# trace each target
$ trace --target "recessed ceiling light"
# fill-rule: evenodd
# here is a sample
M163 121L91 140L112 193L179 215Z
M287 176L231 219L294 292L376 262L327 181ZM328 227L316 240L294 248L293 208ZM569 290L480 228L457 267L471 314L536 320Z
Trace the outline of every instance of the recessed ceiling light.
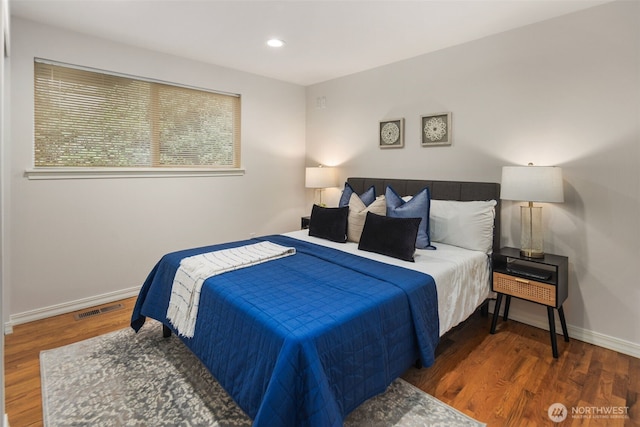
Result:
M274 38L267 41L267 45L271 47L275 47L276 48L281 47L285 45L285 43L283 40L277 39Z

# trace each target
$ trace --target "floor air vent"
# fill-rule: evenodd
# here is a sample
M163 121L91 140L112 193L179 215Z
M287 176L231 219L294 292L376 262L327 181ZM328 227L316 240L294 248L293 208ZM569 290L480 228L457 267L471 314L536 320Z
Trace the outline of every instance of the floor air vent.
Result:
M115 305L106 306L99 309L94 309L74 315L75 320L81 320L86 318L113 311L123 308L123 304L113 304Z

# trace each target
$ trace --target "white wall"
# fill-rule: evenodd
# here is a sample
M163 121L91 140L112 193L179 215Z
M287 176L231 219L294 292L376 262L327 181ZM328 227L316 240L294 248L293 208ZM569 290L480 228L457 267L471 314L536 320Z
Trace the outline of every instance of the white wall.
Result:
M283 232L299 228L300 217L305 211L304 171L305 161L305 92L304 87L97 39L15 18L12 24L11 90L12 130L8 144L9 170L5 172L8 190L6 211L8 228L6 261L9 308L12 320L70 303L139 288L149 271L164 253L185 248L248 238L251 232L260 235ZM247 174L239 177L98 179L32 181L24 177L25 170L33 166L33 57L38 57L171 82L242 94L242 164Z
M313 161L341 167L342 176L367 176L500 182L501 166L517 164L557 165L563 168L565 183L565 204L545 206L546 252L568 255L570 262L570 292L564 309L574 337L640 355L640 289L638 280L640 253L640 2L616 2L313 86L307 88L307 157ZM424 148L420 146L420 115L446 111L453 112L453 146ZM405 147L401 149L378 149L378 120L405 117ZM519 241L519 212L517 203L503 202L503 245L517 246ZM511 316L543 326L547 323L543 307L514 300ZM327 108L317 108L317 100L324 98Z
M0 3L0 322L4 317L4 270L4 194L5 196L3 174L5 161L4 148L7 133L8 114L6 103L8 102L7 89L8 74L5 66L8 62L8 49L4 49L10 45L8 10L8 0L1 0ZM2 425L8 425L4 411L5 407L4 388L4 362L0 366L0 414L4 414ZM0 360L4 360L4 334L0 333Z

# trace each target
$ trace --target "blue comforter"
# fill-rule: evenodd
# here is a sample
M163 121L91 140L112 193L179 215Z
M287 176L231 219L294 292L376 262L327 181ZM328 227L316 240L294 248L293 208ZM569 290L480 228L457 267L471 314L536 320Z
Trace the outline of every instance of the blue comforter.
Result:
M425 366L432 365L439 336L436 287L430 276L284 236L269 236L261 239L296 248L295 255L209 278L203 286L194 338L181 339L200 359L241 408L254 420L254 426L341 426L346 415L370 397L380 393L419 358ZM164 256L150 273L141 290L132 317L131 325L137 332L148 316L167 324L166 315L173 278L182 258L205 252L256 243L256 239L171 253Z

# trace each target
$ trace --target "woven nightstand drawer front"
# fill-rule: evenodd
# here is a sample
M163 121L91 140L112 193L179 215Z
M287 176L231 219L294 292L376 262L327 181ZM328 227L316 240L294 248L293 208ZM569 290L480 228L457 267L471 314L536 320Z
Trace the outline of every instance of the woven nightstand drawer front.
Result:
M552 285L515 277L495 272L493 274L493 289L494 291L536 302L546 305L556 307L556 287Z

